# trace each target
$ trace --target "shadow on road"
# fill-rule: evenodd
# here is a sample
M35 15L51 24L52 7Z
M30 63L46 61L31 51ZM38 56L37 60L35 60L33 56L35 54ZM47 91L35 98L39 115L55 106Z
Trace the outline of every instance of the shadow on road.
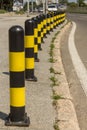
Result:
M5 120L6 120L6 118L8 115L7 114L0 111L0 119Z
M9 72L2 72L3 74L8 75L9 75Z

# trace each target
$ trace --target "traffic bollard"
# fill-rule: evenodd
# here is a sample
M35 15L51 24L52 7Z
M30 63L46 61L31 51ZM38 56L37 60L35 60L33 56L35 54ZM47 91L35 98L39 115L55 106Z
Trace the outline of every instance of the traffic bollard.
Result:
M53 30L53 17L52 13L50 13L51 19L50 25L51 29L52 32Z
M41 43L44 43L43 39L44 33L43 31L44 27L44 20L43 22L44 18L44 15L42 14L40 15L41 19Z
M46 30L47 26L47 15L45 14L43 14L44 19L43 20L43 34L44 38L47 38L46 34L47 32L47 28Z
M48 12L47 17L47 34L50 34L50 14Z
M59 14L60 13L56 12L56 25L58 28L59 23L58 25Z
M37 26L38 22L36 17L33 17L32 19L34 22L34 54L35 62L39 62L38 53L38 40L37 42L38 38L38 31Z
M54 27L56 30L56 12L54 12Z
M9 64L10 68L9 66L10 76L10 113L8 117L6 118L5 125L8 126L29 126L30 122L29 117L27 117L27 113L25 113L25 82L24 78L25 79L24 75L25 71L25 61L24 44L24 31L22 27L20 26L12 26L9 30Z
M40 50L42 50L41 43L41 19L40 15L38 16L36 16L36 17L38 21L38 28L37 26L38 30L38 50L42 51Z
M32 19L28 19L30 20L26 20L25 23L25 77L27 81L37 81L37 79L34 75L34 65L35 67L34 62L34 23Z

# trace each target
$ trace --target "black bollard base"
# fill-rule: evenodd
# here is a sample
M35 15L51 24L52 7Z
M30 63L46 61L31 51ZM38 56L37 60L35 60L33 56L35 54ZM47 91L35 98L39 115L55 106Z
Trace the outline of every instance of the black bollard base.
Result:
M39 62L40 61L38 57L38 53L34 53L34 60L35 62Z
M42 48L38 48L39 51L42 51Z
M44 44L45 43L43 39L42 43Z
M53 29L49 30L52 32L53 32Z
M37 82L37 77L34 76L34 69L26 69L25 72L25 77L26 81L32 81Z
M35 58L35 62L39 62L41 60L37 58L36 60Z
M25 113L25 116L23 121L16 122L12 122L10 119L10 113L9 115L6 119L5 121L5 125L8 126L15 126L24 127L28 127L30 124L30 120L28 116L27 118L27 113Z
M46 34L44 37L45 38L47 38Z
M26 78L26 81L32 81L37 82L37 78L34 76L30 78Z
M38 44L38 50L41 51L42 51L41 44Z
M50 35L50 33L51 32L47 31L47 34Z

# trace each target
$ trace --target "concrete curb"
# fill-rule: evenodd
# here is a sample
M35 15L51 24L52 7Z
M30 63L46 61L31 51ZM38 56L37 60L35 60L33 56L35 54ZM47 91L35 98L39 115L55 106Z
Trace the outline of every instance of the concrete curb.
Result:
M55 94L59 95L63 97L63 99L57 100L56 107L57 116L56 118L56 122L58 125L60 130L80 130L76 114L73 102L73 100L70 94L69 88L65 74L63 67L61 56L60 50L61 40L61 39L63 35L69 28L71 24L70 21L68 24L63 27L65 28L62 28L59 34L59 36L58 34L54 42L55 47L54 52L54 59L56 59L56 61L53 65L54 70L58 72L61 72L61 74L59 74L55 75L58 80L59 84L58 86L54 86L53 89L55 93Z

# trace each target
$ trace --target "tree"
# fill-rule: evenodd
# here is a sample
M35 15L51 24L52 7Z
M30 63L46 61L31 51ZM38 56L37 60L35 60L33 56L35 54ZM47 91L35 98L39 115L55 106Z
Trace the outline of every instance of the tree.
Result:
M80 7L84 5L84 0L77 0L78 6Z
M73 2L70 2L69 4L69 1L67 5L70 7L74 7L73 8L78 6L77 3Z
M0 0L0 8L3 9L7 10L11 9L13 4L13 0Z
M62 4L67 4L68 2L68 0L59 0L59 3Z
M3 9L3 0L0 0L0 8Z

